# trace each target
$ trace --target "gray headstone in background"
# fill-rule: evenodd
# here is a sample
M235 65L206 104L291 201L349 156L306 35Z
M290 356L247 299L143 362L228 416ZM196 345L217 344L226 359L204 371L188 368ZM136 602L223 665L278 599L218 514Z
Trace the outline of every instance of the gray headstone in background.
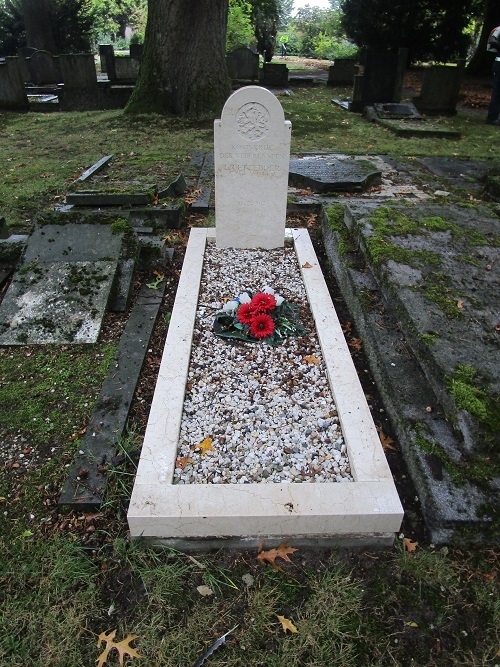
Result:
M230 53L226 55L226 62L228 69L229 76L233 79L244 80L249 80L254 81L259 79L259 55L246 47L241 47L234 50Z
M30 73L28 64L27 59L33 55L38 49L31 47L21 47L17 49L17 55L19 58L21 70L24 82L30 82Z
M66 111L93 110L98 108L98 87L96 70L93 53L82 53L80 54L64 54L59 57L64 83L64 87L59 96L61 110Z
M99 47L99 52L101 64L101 71L107 74L109 80L113 81L117 78L116 76L115 57L113 45L109 44L100 44Z
M93 343L97 341L116 272L121 249L122 234L113 234L109 225L88 224L37 226L29 239L22 266L16 273L0 306L0 345L44 344L51 343Z
M129 47L129 50L130 58L141 61L142 57L144 48L144 44L135 43L131 43Z
M333 65L329 67L327 84L328 86L347 85L352 85L354 81L354 77L357 72L356 59L340 58L336 58Z
M283 87L288 85L288 75L289 71L287 66L284 64L264 63L261 73L261 78L260 83L265 86L276 87Z
M62 83L63 79L58 56L53 56L50 52L43 50L37 50L27 61L30 73L30 81L36 85L46 85Z
M369 106L375 103L399 103L401 99L403 80L407 57L408 49L399 49L397 53L389 52L367 52L365 57L363 74L355 75L353 98L349 110L356 112L362 112L365 106Z
M25 88L23 70L22 72L21 61L18 57L8 57L4 60L0 61L0 109L16 111L27 111L29 106Z
M433 65L425 69L420 95L413 98L413 101L420 112L428 114L444 115L454 115L456 111L460 90L462 80L465 68L465 61L461 60L455 65Z

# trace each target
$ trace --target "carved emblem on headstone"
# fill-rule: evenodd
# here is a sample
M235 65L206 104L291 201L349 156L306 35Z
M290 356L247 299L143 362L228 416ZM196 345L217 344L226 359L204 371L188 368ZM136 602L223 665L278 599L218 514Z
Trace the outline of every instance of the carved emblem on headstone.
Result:
M236 117L236 121L239 134L249 141L256 141L263 138L267 133L269 129L269 122L270 118L268 110L261 104L253 102L243 105L238 111Z

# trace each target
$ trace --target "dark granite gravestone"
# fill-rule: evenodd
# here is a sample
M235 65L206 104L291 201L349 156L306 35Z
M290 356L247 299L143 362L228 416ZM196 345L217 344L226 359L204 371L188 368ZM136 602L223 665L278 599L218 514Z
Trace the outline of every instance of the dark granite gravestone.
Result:
M465 60L459 60L456 65L433 65L425 69L420 96L412 98L415 105L421 113L440 115L452 115L456 114L456 107L458 100L462 79L465 68Z
M116 73L115 60L114 50L113 45L109 44L99 44L99 53L101 64L101 72L106 73L110 81L115 81L117 77Z
M48 85L62 83L62 73L58 55L54 56L50 52L43 50L37 50L27 61L30 73L30 81L35 85Z
M121 57L115 57L116 83L134 83L137 79L140 65L140 61L133 58L123 56Z
M376 53L368 51L365 57L363 74L355 76L352 101L349 107L349 111L362 112L365 107L377 103L399 103L401 99L402 85L408 50L400 48L397 53L389 52Z
M59 59L64 82L64 88L59 94L60 110L67 111L95 110L99 108L98 91L98 85L93 53L82 54L66 54L59 56Z
M139 62L142 58L144 48L144 44L137 44L131 43L129 47L129 52L131 60L132 59L139 60Z
M284 64L276 64L264 63L261 73L261 78L260 83L265 86L278 87L288 86L288 67Z
M334 64L329 67L327 85L331 86L352 85L354 81L354 77L357 72L356 60L348 58L339 58L334 60Z
M335 192L339 191L348 192L357 192L381 183L381 171L368 161L351 158L341 158L330 156L326 157L301 158L290 160L289 175L289 185L301 188L309 188L316 193Z
M29 107L24 83L24 79L19 58L15 57L8 57L0 62L0 109L4 110L21 111L27 111Z
M119 260L122 244L123 232L115 234L109 225L85 224L36 226L28 241L22 266L15 274L0 306L0 345L44 344L51 343L93 343L97 341Z
M21 47L17 49L17 55L19 59L20 63L21 70L24 82L30 82L30 73L28 64L27 59L33 55L38 49L31 47Z
M0 216L0 239L5 239L9 238L10 235L6 221L4 216Z
M234 80L247 80L256 81L259 77L259 54L246 47L241 47L234 50L230 53L226 55L226 61L229 76Z

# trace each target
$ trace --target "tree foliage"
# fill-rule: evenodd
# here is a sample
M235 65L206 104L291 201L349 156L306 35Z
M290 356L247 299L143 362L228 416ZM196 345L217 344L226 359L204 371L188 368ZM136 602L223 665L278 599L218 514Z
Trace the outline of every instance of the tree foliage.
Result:
M240 46L247 46L254 41L254 33L251 20L252 14L252 5L246 0L229 0L229 5L227 29L226 40L226 50L229 52Z
M274 53L276 36L281 19L281 9L280 0L251 0L252 8L252 23L254 28L258 51L264 58L265 62L270 62Z
M37 11L44 11L43 21L34 21L34 28L30 25L30 30L39 30L41 40L40 45L51 44L51 49L58 53L64 53L86 51L90 50L93 21L91 0L49 0L47 5L36 4L32 6ZM39 49L39 44L27 44L26 19L21 0L3 0L0 4L0 53L7 55L16 55L17 49L29 45ZM46 24L50 33L50 41L47 41L46 28L41 28ZM27 2L26 7L32 7Z
M144 34L146 24L147 12L147 0L91 0L93 16L94 16L94 32L97 34L116 35L123 38L125 37L125 30L127 26L140 33Z
M15 55L18 47L26 45L26 33L21 9L19 0L6 0L0 4L0 54L5 55Z
M342 0L341 7L343 14L342 23L349 38L362 48L377 51L384 51L405 47L409 49L409 62L430 60L444 62L466 56L469 40L466 30L477 6L477 0L414 0L410 3L406 0Z
M490 74L492 67L492 53L487 51L487 40L492 29L500 24L500 2L497 0L477 0L478 5L476 16L476 23L479 29L476 47L468 65L468 70L471 74L482 75Z

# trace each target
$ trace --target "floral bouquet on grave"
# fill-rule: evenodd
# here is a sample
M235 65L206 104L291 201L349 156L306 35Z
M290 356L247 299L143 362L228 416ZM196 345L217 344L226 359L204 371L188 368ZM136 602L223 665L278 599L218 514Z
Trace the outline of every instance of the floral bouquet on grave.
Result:
M310 332L299 322L299 308L287 301L271 287L267 286L253 296L250 292L244 292L234 299L225 303L221 311L216 314L213 329L214 333L221 338L241 340L247 342L257 342L261 341L272 346L280 345L286 337L300 337Z

